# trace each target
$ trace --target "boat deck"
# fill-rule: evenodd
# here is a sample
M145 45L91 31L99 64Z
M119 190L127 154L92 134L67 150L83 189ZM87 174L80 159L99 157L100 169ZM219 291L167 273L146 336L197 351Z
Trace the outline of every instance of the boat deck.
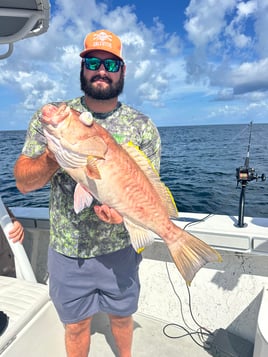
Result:
M149 316L139 313L134 314L134 328L133 351L133 356L145 357L152 356L166 356L173 357L171 356L189 357L187 356L204 357L211 356L211 354L194 342L190 336L186 336L182 338L170 338L164 335L163 328L167 323L167 322L153 318ZM91 348L89 356L108 357L118 356L111 332L107 315L103 314L99 314L94 317L92 324L92 333ZM185 333L184 331L173 328L168 330L174 336Z
M236 356L251 357L259 322L258 316L264 290L268 285L268 219L246 218L247 226L241 230L236 227L231 216L210 216L205 219L199 214L182 214L182 220L175 223L183 227L191 221L195 224L187 227L193 235L199 236L220 251L223 258L223 263L210 263L200 270L191 285L190 295L184 282L173 263L165 245L157 237L154 245L147 247L143 254L143 260L139 269L141 284L141 289L138 313L134 315L133 357L149 356L150 352L157 356L192 356L197 357L226 355L226 352L218 354L218 349L229 350L237 347L239 351L248 345L246 352L229 354ZM46 357L50 356L65 357L64 338L64 329L48 296L48 291L44 292L46 303L41 309L38 296L40 284L43 290L45 285L12 278L2 278L5 288L1 287L1 276L0 278L0 308L11 317L8 330L0 337L0 357L13 357L19 355L35 357L37 346L42 346L37 357ZM26 208L22 211L16 211L15 216L19 217L25 228L25 239L24 246L34 272L39 283L45 283L47 276L47 249L49 241L49 223L46 210L42 213L39 208L34 215L33 209ZM94 356L102 357L117 356L107 316L102 314L94 317L92 328L92 342L89 357ZM217 352L208 351L196 343L183 330L173 327L165 331L174 336L187 335L181 338L168 338L162 330L169 323L195 326L203 325L212 331L216 339L213 345ZM14 250L14 254L23 279L26 266ZM37 306L28 298L31 283L31 298L36 296ZM193 337L202 345L204 344L196 333ZM19 296L24 290L27 298L23 299ZM24 317L17 314L22 311ZM197 323L193 320L193 316L197 318ZM265 331L268 325L265 319ZM10 296L13 302L10 307ZM255 352L254 356L262 356ZM261 317L268 315L263 312ZM216 330L221 332L216 336ZM18 244L13 246L22 248ZM23 312L24 307L28 311ZM13 304L15 309L13 315ZM268 352L263 355L268 356Z
M8 316L9 320L7 328L1 337L0 342L0 355L4 357L11 357L19 355L26 355L32 357L36 356L36 348L39 350L38 357L47 357L52 355L62 357L66 356L64 344L64 328L48 295L48 286L19 279L0 276L0 309ZM132 355L140 357L153 355L158 357L167 356L171 357L174 356L186 357L190 356L201 357L205 357L210 355L204 348L197 345L189 335L182 338L169 338L164 334L163 329L168 323L156 317L138 311L134 316L134 334ZM99 313L94 316L91 328L91 348L89 356L107 357L118 356L117 351L110 328L109 320L107 314ZM185 334L185 331L174 327L168 327L166 332L175 336ZM202 346L204 342L199 340L196 334L195 338Z

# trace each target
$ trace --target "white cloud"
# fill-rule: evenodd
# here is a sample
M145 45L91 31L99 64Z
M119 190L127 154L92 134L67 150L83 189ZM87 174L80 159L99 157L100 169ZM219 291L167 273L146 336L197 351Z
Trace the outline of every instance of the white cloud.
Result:
M210 84L220 88L218 92L225 95L219 97L227 99L230 98L230 88L232 88L233 94L238 95L244 94L255 91L268 91L268 60L266 55L262 58L258 58L257 54L260 53L259 47L266 41L265 48L262 51L263 56L268 48L266 39L268 17L267 16L268 4L267 0L249 1L222 0L217 2L217 7L215 2L211 0L202 0L201 2L192 0L187 10L188 19L185 26L189 36L195 46L195 53L188 60L188 78L193 81L207 78Z
M172 34L167 40L164 46L168 51L171 54L175 56L180 54L182 49L181 50L182 44L180 38L176 34Z
M256 12L257 8L257 1L253 0L248 0L250 1L244 2L242 1L237 4L238 13L238 17L239 19L242 18L247 17L252 14Z
M138 20L133 7L129 6L117 7L110 11L104 3L98 3L91 1L78 0L74 3L61 0L56 0L57 11L53 10L49 28L46 34L39 37L23 40L15 45L15 52L6 65L10 83L16 83L16 91L22 99L25 108L29 110L51 100L64 100L81 94L79 81L80 61L79 53L82 49L84 38L87 33L97 28L108 28L116 33L121 37L123 44L123 53L126 59L127 67L127 82L124 92L124 97L127 101L140 106L143 101L149 101L154 105L159 105L161 98L167 88L167 80L168 76L165 67L162 63L166 62L166 55L173 57L179 54L180 46L180 40L178 35L165 33L164 29L159 20L155 19L153 28L149 29L143 23ZM31 73L23 78L11 71L15 64L19 73ZM0 81L3 80L3 74L0 74ZM161 54L164 48L165 54ZM13 92L11 84L9 88Z
M0 85L10 102L10 106L13 114L20 113L18 121L24 120L24 127L37 108L49 101L62 100L81 95L79 79L80 61L79 53L82 49L85 36L90 31L101 28L108 28L120 36L123 43L123 54L126 60L127 68L126 82L122 99L126 102L142 110L144 106L161 117L162 113L169 113L175 118L178 111L194 111L193 105L187 108L183 107L185 98L197 96L205 97L213 103L213 109L208 109L207 113L213 112L215 118L222 113L231 113L240 106L234 101L246 100L246 106L259 111L268 109L258 103L267 101L268 85L268 0L191 0L185 12L186 16L184 27L187 35L187 39L177 32L167 32L164 25L159 18L154 18L153 25L148 26L139 20L132 5L120 6L109 9L109 1L101 2L80 0L74 1L56 0L54 6L48 31L43 36L23 40L15 44L14 52L8 61L0 61Z
M256 34L256 49L258 52L259 56L263 58L268 56L268 43L267 39L268 27L268 1L263 0L258 0L258 6L256 16L255 28Z
M251 46L253 44L253 40L250 36L245 34L246 23L249 19L250 15L256 17L257 5L256 1L250 1L246 2L246 3L242 1L237 3L236 11L232 20L226 28L225 33L233 44L234 46L242 49L243 48Z
M218 40L218 37L226 24L225 16L227 11L229 11L233 9L236 3L236 0L192 0L186 10L186 14L188 19L185 23L185 28L188 34L190 40L197 48L204 47L210 43Z
M233 71L231 76L235 93L241 94L254 91L268 91L268 58L262 60L249 63L247 62L243 63Z

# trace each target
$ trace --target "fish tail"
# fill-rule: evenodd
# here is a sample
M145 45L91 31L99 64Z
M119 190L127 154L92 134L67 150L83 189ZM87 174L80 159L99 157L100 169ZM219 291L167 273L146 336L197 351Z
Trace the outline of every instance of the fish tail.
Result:
M201 267L210 262L221 262L222 258L220 254L214 249L204 242L196 237L185 231L184 230L182 235L180 231L180 236L175 242L167 244L173 260L177 268L188 285L190 284L194 277Z

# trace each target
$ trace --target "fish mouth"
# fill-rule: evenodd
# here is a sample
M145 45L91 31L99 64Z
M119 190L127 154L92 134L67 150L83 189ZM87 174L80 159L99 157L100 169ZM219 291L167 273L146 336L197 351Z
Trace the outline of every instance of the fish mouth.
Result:
M65 103L63 104L62 104L58 107L54 105L50 104L45 105L42 109L41 112L42 113L41 120L42 123L47 125L51 125L54 127L56 127L66 119L70 113L70 107L68 107Z

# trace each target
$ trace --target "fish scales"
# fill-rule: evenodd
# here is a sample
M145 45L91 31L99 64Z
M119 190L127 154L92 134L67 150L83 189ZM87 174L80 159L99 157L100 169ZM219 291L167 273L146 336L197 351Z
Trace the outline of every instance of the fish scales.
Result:
M121 155L119 154L115 157L116 166L122 168L117 172L110 175L110 165L106 167L104 162L105 170L102 171L100 164L100 169L101 175L109 177L109 185L118 189L114 196L121 197L124 195L124 199L122 203L124 206L120 210L117 205L112 207L117 209L121 214L135 221L147 226L151 230L155 231L159 225L159 217L165 217L166 215L165 209L158 194L152 186L149 180L144 178L144 175L133 160L129 160L128 154L124 151L120 150ZM111 206L112 206L112 202L104 201L105 197L100 194L100 200ZM97 187L102 186L100 182ZM120 180L120 184L118 184L118 180Z
M112 152L107 151L106 160L100 161L98 166L101 176L109 179L97 182L98 197L100 201L107 204L116 209L126 216L140 222L143 219L147 219L146 224L159 223L152 221L152 214L157 206L158 204L158 212L162 203L159 199L158 193L155 191L147 177L145 178L143 173L140 169L135 161L129 157L128 153L117 144L117 147L110 151ZM107 196L107 191L111 189L109 188L112 187L113 195L112 194L113 201L110 201ZM148 212L146 216L144 216L144 211ZM124 194L124 200L120 199ZM115 204L115 198L119 202Z

